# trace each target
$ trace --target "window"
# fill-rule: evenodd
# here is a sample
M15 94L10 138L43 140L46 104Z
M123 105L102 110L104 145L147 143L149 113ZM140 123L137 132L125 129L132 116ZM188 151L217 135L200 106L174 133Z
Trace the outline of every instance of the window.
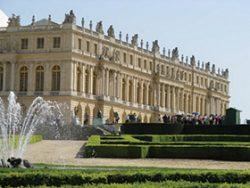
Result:
M150 68L150 71L152 71L152 62L150 60L149 64Z
M141 58L138 58L138 67L141 68Z
M130 55L130 64L133 65L133 57L134 56Z
M227 92L227 87L228 86L224 85L224 91Z
M97 54L97 44L94 44L94 53Z
M147 62L148 61L144 60L144 69L147 69Z
M0 67L0 91L4 90L3 89L4 73L4 71L3 67Z
M189 82L192 82L192 77L190 73L189 76Z
M44 47L44 38L37 38L37 49L43 49Z
M21 49L28 49L28 39L26 38L22 39L21 40Z
M52 70L52 91L59 91L60 89L60 73L61 71L59 66L57 65L53 67Z
M81 50L82 48L82 40L80 39L78 39L78 49Z
M53 48L60 48L60 46L61 38L59 37L54 37L53 40Z
M43 66L38 66L36 69L36 91L43 91L44 87L44 70Z
M196 76L196 81L198 85L199 83L199 76Z
M203 87L203 77L201 77L201 84Z
M87 44L87 49L86 49L89 54L90 50L90 42L88 40L86 44Z
M207 83L207 78L205 78L205 86L207 87L208 86Z
M123 60L125 64L126 62L126 53L123 53Z
M27 91L28 81L28 68L26 66L22 66L24 67L21 67L20 72L20 91Z

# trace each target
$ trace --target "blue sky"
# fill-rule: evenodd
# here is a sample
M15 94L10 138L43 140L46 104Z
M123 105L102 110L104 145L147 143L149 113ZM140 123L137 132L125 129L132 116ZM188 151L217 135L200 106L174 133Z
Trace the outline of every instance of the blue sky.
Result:
M80 26L81 17L85 18L86 25L89 25L89 21L92 20L95 28L96 22L102 20L106 31L109 25L113 25L117 37L119 31L122 31L124 39L127 32L131 38L134 33L139 33L139 38L149 42L150 45L153 40L158 40L161 48L171 49L178 46L180 54L187 56L195 55L200 61L209 62L222 69L229 68L230 92L231 97L230 102L230 106L242 110L241 118L243 122L246 118L250 119L249 97L250 93L250 25L250 0L119 0L76 0L72 1L64 0L31 0L0 0L0 7L9 17L13 13L21 16L21 22L23 25L31 23L32 14L37 20L48 17L51 13L52 20L60 23L64 20L64 15L73 9L77 17L77 22Z

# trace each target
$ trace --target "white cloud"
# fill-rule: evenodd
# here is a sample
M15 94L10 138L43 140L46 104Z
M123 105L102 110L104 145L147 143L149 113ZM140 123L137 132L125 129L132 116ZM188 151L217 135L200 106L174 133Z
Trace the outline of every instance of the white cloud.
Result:
M7 25L8 20L8 16L1 10L0 11L0 27L6 27Z

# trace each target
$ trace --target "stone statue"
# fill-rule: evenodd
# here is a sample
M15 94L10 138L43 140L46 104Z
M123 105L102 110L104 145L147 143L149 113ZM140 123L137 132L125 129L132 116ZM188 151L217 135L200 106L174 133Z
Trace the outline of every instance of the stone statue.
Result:
M173 49L172 52L172 59L174 60L179 58L179 54L178 49L177 47Z
M191 66L195 66L196 64L195 56L193 54L192 57L190 59Z
M149 44L150 43L146 42L146 50L150 49L149 48Z
M129 37L127 33L126 36L126 41L128 44Z
M210 62L207 62L205 65L205 69L206 71L210 71Z
M109 58L108 54L109 48L104 46L102 49L102 53L100 57L100 59Z
M112 25L111 24L107 31L109 37L113 37L114 38L115 37L114 30Z
M152 44L152 52L159 52L160 48L158 44L158 40L155 40Z
M132 36L131 44L134 46L137 46L138 44L138 34L134 34L136 35Z
M119 35L119 39L121 42L122 38L122 32L120 30Z
M215 64L213 64L212 67L212 73L215 73L216 72L215 68Z
M76 24L76 18L74 12L73 14L73 9L72 11L71 9L69 14L65 14L65 19L63 23L64 24Z
M103 28L102 21L99 21L96 26L96 32L103 34L104 34Z
M20 25L20 16L17 16L14 14L13 13L11 19L10 17L8 23L8 27L19 27Z
M119 62L120 60L120 52L115 49L113 51L112 61L113 59L115 62Z
M140 46L142 49L143 47L143 39L141 39Z

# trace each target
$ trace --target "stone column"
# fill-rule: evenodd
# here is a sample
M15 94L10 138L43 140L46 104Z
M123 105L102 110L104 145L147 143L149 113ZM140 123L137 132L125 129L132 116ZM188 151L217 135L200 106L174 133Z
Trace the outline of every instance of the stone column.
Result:
M146 101L145 105L148 105L149 103L149 98L148 100L149 94L148 96L149 90L149 83L146 83L146 88L145 99L146 97L145 103Z
M93 68L94 67L90 66L89 77L89 93L92 94L93 94Z
M44 91L46 92L51 90L52 88L52 75L51 77L52 71L50 70L50 66L47 62L45 65L44 80Z
M139 103L142 104L143 104L143 98L144 94L143 87L144 83L143 80L140 84L140 93L137 93L138 96L139 94L139 100L140 98Z
M171 110L171 89L169 85L167 85L167 109L170 110Z
M184 106L184 90L182 88L181 97L181 111L184 112L185 111Z
M132 81L133 84L132 89L133 87L132 98L132 102L135 103L136 103L136 80L137 79L133 78L133 83Z
M176 90L174 86L172 86L172 112L176 112L176 105L175 107L176 101Z
M129 101L129 94L130 90L129 85L129 79L127 75L126 77L126 86L125 90L127 90L123 93L125 93L125 97L126 101Z
M32 95L35 90L35 79L36 81L35 76L35 71L33 69L34 65L33 67L33 64L29 64L28 71L28 91L32 92L30 94Z
M119 99L121 95L120 93L121 91L121 76L119 72L117 72L117 80L116 84L117 92L117 98Z
M161 105L163 108L167 107L165 105L165 84L162 84L162 93L161 97L162 99L162 103Z
M117 74L118 73L114 72L113 77L113 96L116 97L117 97L117 86L116 88L117 84Z
M176 102L175 106L176 105L175 107L177 109L174 111L179 112L180 110L180 91L178 90L180 90L177 86L176 89L176 94L175 92L176 96L176 100L175 98Z
M15 75L16 77L15 70L15 62L11 62L11 79L10 90L13 91L14 91L15 87Z
M85 65L82 65L82 92L85 93L86 92L85 89L85 81L86 77L85 79L86 73L85 75L86 69Z
M3 90L1 91L6 91L6 72L7 70L6 69L7 65L6 67L6 62L4 62L3 67L4 71L3 69L4 73L3 71Z
M105 95L105 70L106 69L102 68L101 73L101 78L100 82L101 86L100 89L101 87L100 95L103 96Z
M108 96L109 96L109 69L106 69L106 85L105 83L106 87L106 90L105 95Z

